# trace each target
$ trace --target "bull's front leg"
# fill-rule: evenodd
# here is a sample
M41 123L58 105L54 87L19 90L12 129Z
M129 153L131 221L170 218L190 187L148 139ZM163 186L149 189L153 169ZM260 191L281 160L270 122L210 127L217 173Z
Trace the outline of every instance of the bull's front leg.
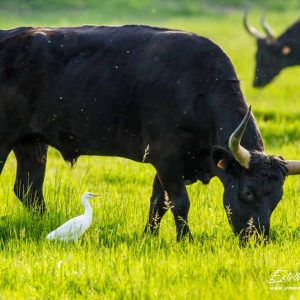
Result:
M188 215L190 204L189 198L187 192L183 179L179 161L175 159L166 158L155 164L158 175L160 181L164 191L165 191L165 202L169 203L168 207L171 207L174 219L176 225L177 235L177 241L179 241L185 237L188 236L190 240L193 240L191 233L189 229L188 220Z
M157 174L154 179L152 195L150 199L150 209L149 214L148 221L145 228L145 233L150 233L156 235L158 234L159 229L162 217L164 216L168 208L168 205L165 200L165 192L159 180Z
M42 213L45 211L45 205L44 201L42 188L45 174L46 165L47 153L48 146L39 141L31 140L29 141L24 141L17 143L13 149L17 160L17 170L16 179L14 187L14 191L16 195L21 201L25 206L32 210Z

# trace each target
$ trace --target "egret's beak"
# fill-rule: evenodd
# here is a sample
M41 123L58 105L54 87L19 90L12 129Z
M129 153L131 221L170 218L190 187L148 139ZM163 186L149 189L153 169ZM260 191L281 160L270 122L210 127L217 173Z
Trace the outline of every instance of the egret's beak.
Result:
M101 196L100 194L95 194L91 193L90 196L93 198Z

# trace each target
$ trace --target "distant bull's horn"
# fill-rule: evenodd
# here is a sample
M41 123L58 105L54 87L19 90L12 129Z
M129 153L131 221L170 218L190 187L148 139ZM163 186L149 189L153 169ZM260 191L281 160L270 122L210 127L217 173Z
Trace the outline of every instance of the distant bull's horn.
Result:
M247 169L249 169L249 167L251 156L250 152L246 149L240 145L241 140L250 118L251 114L251 106L250 106L247 113L242 121L236 129L231 135L229 139L228 146L236 160L243 166Z
M265 18L265 15L263 15L261 19L261 24L263 28L267 35L267 38L271 39L269 40L274 40L276 39L276 35L274 31L270 25L268 23Z
M287 160L285 161L286 165L286 166L288 170L288 175L293 175L300 174L300 161L294 160Z
M264 39L265 37L264 35L257 30L253 26L249 25L248 20L248 11L246 11L244 15L243 22L245 28L248 33L258 39Z

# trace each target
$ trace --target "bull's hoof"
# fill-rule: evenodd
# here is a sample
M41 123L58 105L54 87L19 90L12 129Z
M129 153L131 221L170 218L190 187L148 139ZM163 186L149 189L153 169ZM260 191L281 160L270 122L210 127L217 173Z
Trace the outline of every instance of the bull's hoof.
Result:
M186 226L184 226L181 232L177 233L177 242L182 242L180 241L187 240L187 238L189 242L194 242L194 239L188 227Z
M47 212L46 205L44 204L38 203L34 203L22 202L23 204L26 208L26 209L35 214L43 216L41 215L43 215Z
M145 235L158 236L159 230L159 229L156 225L156 227L149 225L151 224L146 224L144 231L144 233Z

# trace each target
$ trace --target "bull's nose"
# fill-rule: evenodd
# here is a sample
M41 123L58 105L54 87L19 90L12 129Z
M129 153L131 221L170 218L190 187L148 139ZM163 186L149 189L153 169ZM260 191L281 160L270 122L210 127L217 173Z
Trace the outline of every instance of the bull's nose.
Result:
M240 235L239 234L240 241L242 244L247 243L251 240L255 241L257 243L262 243L266 244L269 243L269 227L267 226L252 226L251 228L247 227L246 229L242 231Z

